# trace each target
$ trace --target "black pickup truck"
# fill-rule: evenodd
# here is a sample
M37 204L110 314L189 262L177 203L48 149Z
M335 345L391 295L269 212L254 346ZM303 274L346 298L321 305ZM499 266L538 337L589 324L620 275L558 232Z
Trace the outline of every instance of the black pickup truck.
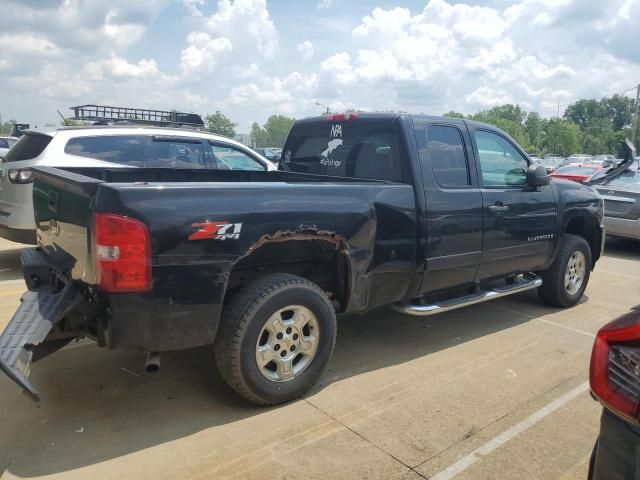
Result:
M135 347L147 353L147 370L158 369L160 352L213 344L216 363L225 381L242 396L257 404L276 404L300 396L318 380L332 353L336 334L336 314L365 312L386 305L406 314L429 315L536 288L544 301L556 307L570 307L580 300L603 246L603 201L592 187L561 180L550 182L544 167L532 164L524 150L505 133L490 126L466 120L402 114L346 114L307 119L295 123L283 149L279 172L256 172L153 169L35 168L34 203L39 247L23 251L23 270L28 289L16 314L0 339L0 367L35 400L39 396L27 378L31 363L59 349L74 338L87 337L110 349Z

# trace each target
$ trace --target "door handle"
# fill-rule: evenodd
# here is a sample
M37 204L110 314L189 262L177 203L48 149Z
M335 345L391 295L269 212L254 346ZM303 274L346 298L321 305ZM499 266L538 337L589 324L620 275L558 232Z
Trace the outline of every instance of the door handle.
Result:
M500 203L498 204L492 205L488 207L488 210L496 214L502 214L509 210L509 206L504 205Z

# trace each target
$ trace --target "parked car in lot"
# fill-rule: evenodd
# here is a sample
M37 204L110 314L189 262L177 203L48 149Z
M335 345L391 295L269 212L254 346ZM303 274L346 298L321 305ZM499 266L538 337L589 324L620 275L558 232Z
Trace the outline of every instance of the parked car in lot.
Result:
M8 136L0 136L0 164L3 160L2 157L4 157L8 152L11 147L15 144L18 139L14 137Z
M239 142L203 131L179 128L140 126L110 126L64 127L47 131L26 131L0 164L0 236L20 243L35 243L35 225L32 200L32 168L36 166L89 167L117 168L125 166L199 169L256 170L276 170L274 165Z
M563 165L563 159L556 157L544 157L539 163L545 167L548 174L553 173L557 169Z
M603 406L600 424L600 432L592 454L588 476L588 480L624 480L638 478L638 449L640 441L640 306L635 309L602 327L596 337L591 357L590 374L590 385L592 394Z
M640 239L640 166L637 162L619 176L609 181L595 186L605 201L605 211L604 224L608 234L614 236Z
M267 159L277 165L280 161L281 149L273 148L253 148L254 152L255 151L263 157Z
M579 164L568 164L560 167L554 170L550 175L552 178L570 180L580 183L584 183L591 179L591 178L604 168L602 166L596 165L591 166Z
M596 155L592 157L592 159L587 162L590 165L600 165L606 167L612 166L620 160L619 158L618 160L612 155L606 154L604 155Z
M592 160L593 157L591 155L583 154L572 154L567 158L567 162L565 163L572 164L579 164L586 163Z
M243 397L258 404L277 404L300 396L317 381L332 355L336 333L336 314L365 312L386 305L408 315L427 316L536 288L543 301L557 307L570 307L580 300L603 248L603 201L593 188L572 182L550 180L543 166L531 164L522 148L507 134L493 126L461 119L400 114L339 114L296 121L287 138L278 172L140 168L34 168L34 206L39 248L23 250L23 272L29 290L0 340L0 368L34 399L40 398L27 378L31 362L79 337L87 337L108 348L138 348L149 353L148 366L157 366L160 352L213 344L217 365L225 381Z

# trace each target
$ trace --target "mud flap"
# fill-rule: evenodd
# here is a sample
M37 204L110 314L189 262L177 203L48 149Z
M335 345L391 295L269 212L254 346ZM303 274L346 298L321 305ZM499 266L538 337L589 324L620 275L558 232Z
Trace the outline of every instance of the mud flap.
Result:
M69 281L59 293L53 293L49 290L44 288L34 291L27 291L21 299L21 304L8 325L0 337L0 368L7 376L24 389L27 394L35 401L40 401L39 395L28 380L33 355L32 348L44 341L51 329L81 301L82 297L73 283Z

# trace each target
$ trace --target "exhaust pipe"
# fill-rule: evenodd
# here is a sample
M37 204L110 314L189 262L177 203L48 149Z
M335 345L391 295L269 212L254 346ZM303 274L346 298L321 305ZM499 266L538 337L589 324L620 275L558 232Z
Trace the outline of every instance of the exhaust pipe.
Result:
M148 373L155 373L159 371L160 367L161 359L161 354L153 352L148 352L145 365L145 371Z

